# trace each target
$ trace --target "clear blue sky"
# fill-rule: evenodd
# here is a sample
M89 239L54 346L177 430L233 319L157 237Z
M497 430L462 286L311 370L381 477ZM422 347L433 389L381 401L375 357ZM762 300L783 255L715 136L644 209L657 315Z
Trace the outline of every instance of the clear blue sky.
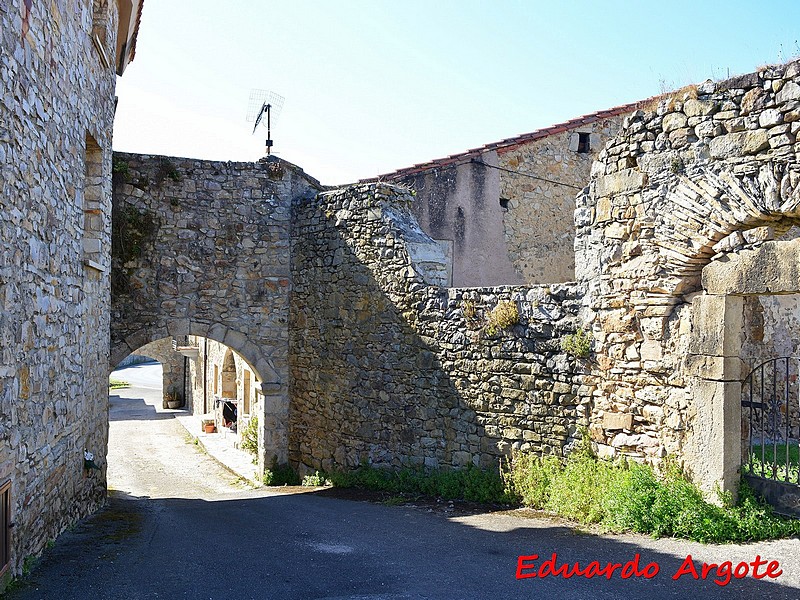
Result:
M743 73L800 55L800 1L788 0L556 1L399 0L279 1L257 0L146 0L135 59L119 82L114 144L117 150L225 160L256 160L264 154L265 129L251 135L252 125L244 122L251 88L269 89L285 97L285 104L273 129L274 152L327 184L347 183L534 130L587 113L642 99L686 84Z

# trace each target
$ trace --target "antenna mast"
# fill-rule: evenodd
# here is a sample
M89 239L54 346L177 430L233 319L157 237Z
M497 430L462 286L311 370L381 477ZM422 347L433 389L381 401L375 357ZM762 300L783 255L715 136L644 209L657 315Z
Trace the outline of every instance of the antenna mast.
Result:
M253 89L250 95L250 104L247 119L248 122L255 121L253 129L253 134L262 122L264 114L266 114L267 139L265 143L267 156L271 156L271 150L273 146L273 141L271 138L271 122L273 115L272 113L274 108L276 121L284 100L283 96L264 90L259 90Z

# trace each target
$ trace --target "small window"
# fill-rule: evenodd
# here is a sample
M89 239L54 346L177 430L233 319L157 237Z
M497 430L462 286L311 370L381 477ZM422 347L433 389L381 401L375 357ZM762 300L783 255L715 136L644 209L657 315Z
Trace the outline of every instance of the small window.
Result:
M99 265L102 255L102 240L104 232L103 197L104 192L103 155L102 150L94 138L87 131L84 164L85 169L80 201L84 216L83 246L84 250L84 258L89 261L91 265Z
M586 153L590 152L590 133L586 132L578 132L578 144L577 153Z
M0 487L0 577L6 573L10 566L11 530L11 481L9 480Z

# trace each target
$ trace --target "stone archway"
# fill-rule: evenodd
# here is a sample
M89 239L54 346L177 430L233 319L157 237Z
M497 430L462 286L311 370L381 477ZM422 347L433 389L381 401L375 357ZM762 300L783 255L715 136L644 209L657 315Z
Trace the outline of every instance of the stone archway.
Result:
M741 381L748 371L741 357L745 331L744 308L747 297L770 295L796 294L800 292L800 239L789 241L767 242L758 248L731 254L709 264L702 271L703 294L694 298L692 305L692 333L689 347L688 374L691 378L692 397L695 412L693 431L688 438L685 459L698 483L709 493L716 488L735 494L738 488L742 451Z
M184 319L168 322L166 328L145 328L112 345L110 365L116 365L126 356L152 341L168 337L196 336L213 340L221 343L237 353L249 366L258 380L262 382L256 392L261 395L261 401L256 404L261 408L257 414L259 425L259 441L258 464L259 474L263 475L264 470L274 461L282 464L288 461L288 428L289 408L288 389L286 378L280 376L270 356L266 354L263 348L248 340L246 335L221 323L208 324Z

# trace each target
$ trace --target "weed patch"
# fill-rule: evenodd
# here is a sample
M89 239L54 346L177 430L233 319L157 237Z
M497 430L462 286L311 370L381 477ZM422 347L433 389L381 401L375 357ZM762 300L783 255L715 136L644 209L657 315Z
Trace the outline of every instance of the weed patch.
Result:
M746 542L790 536L800 533L800 520L785 519L777 515L742 481L738 505L734 506L729 498L722 497L722 507L707 502L699 489L686 479L676 465L669 464L660 477L648 466L628 462L614 463L598 460L585 451L579 451L570 456L563 465L558 458L542 458L528 454L515 454L504 475L508 491L527 507L546 510L583 524L596 524L608 531L618 532L629 531L660 537L676 537L707 543Z
M262 480L265 485L270 486L296 485L300 485L300 480L296 472L287 464L280 465L275 462L273 462L271 469L266 469Z
M257 455L258 445L258 416L252 416L241 432L241 437L240 448L254 455Z
M512 503L514 498L506 492L502 477L498 473L471 466L462 470L447 471L416 469L403 469L395 472L365 465L353 471L332 473L326 476L335 487L367 489L388 492L392 494L406 494L430 496L451 500L462 500L487 503Z

